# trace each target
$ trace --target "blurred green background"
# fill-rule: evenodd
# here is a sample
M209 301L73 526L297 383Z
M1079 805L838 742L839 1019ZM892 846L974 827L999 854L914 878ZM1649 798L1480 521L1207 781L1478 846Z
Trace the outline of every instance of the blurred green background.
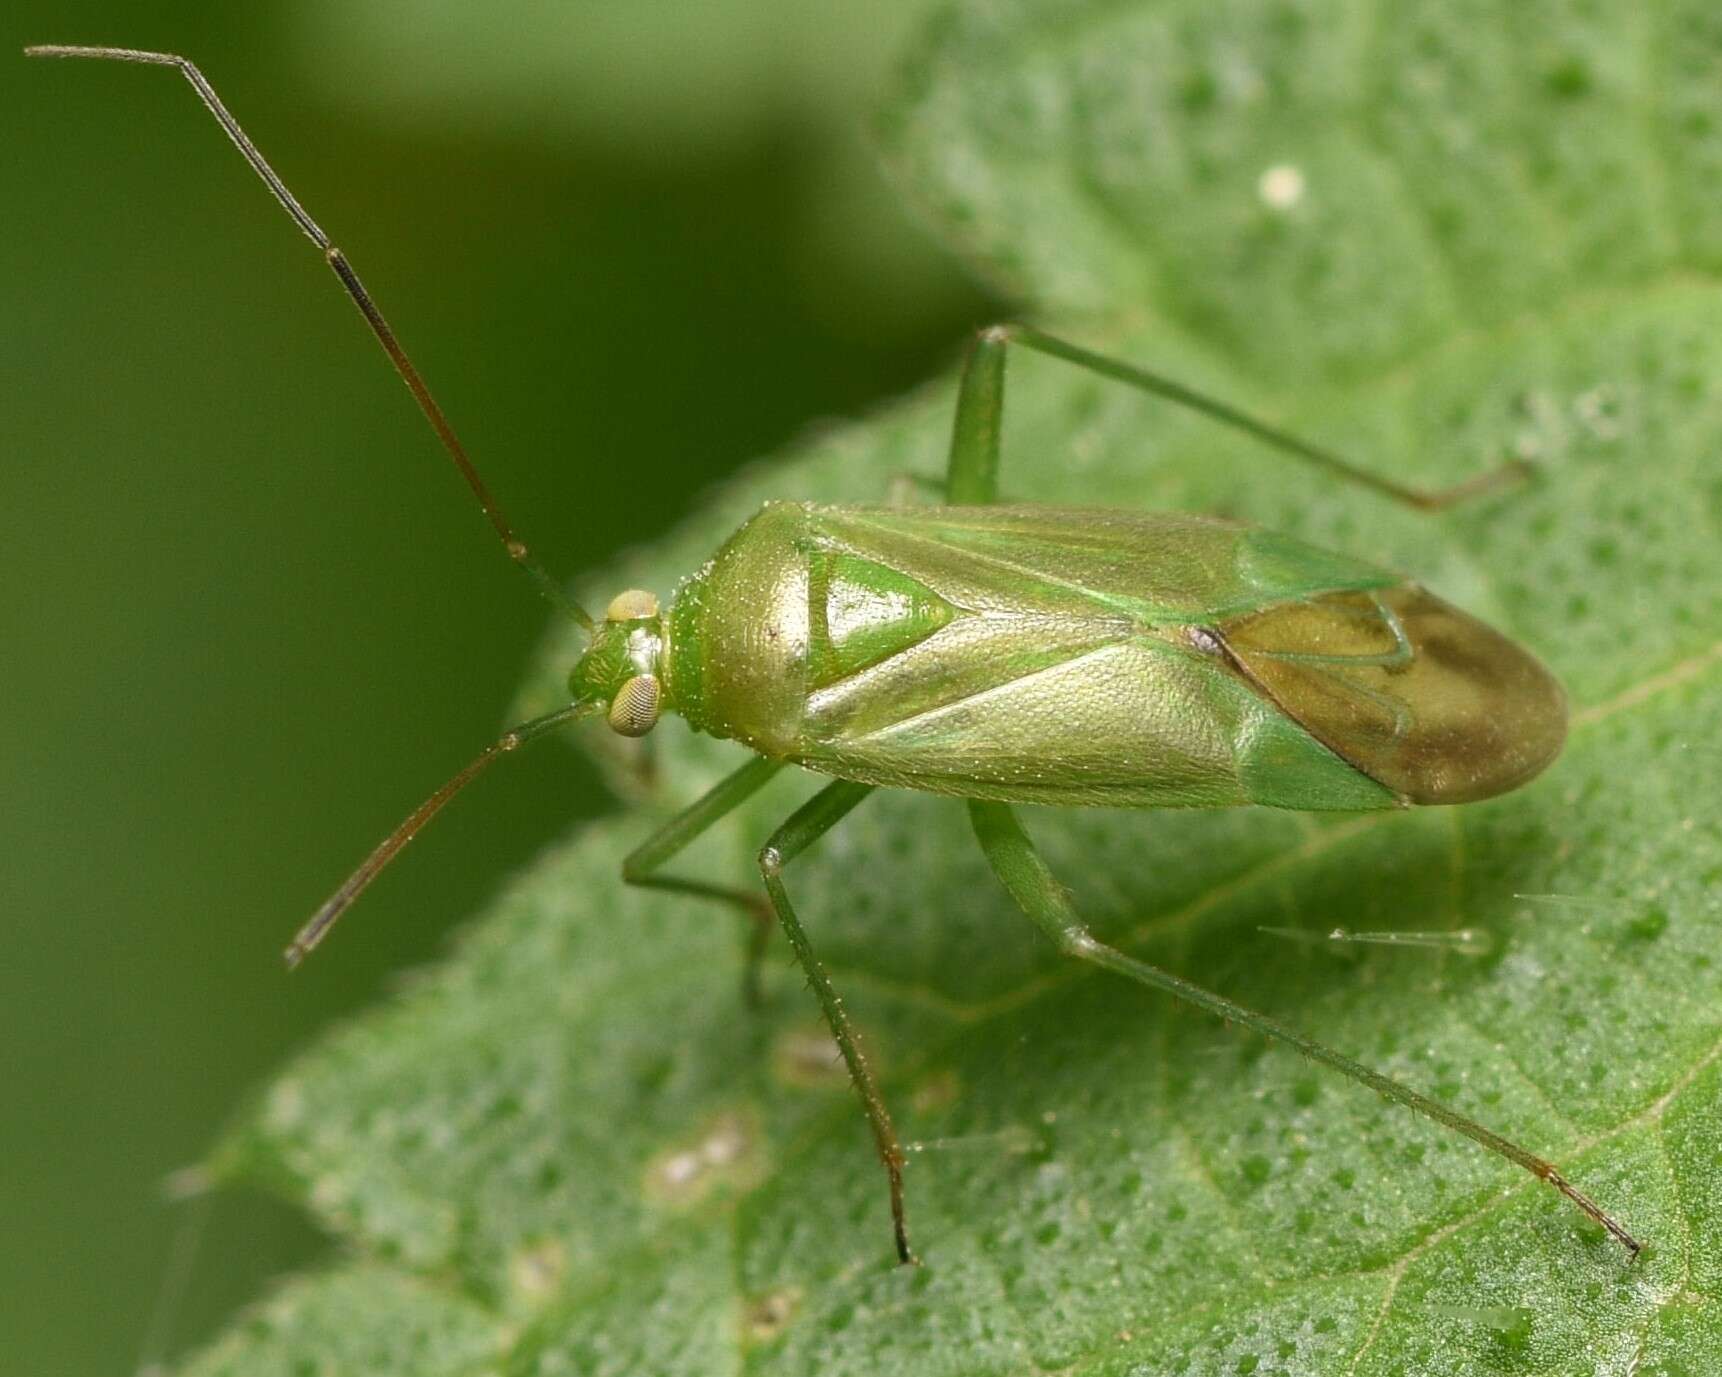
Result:
M332 1020L374 998L540 847L611 803L574 751L531 752L484 783L380 883L338 943L290 980L278 952L295 925L400 815L491 738L547 611L508 563L338 288L175 75L164 70L4 59L0 279L3 822L5 1119L0 1273L8 1371L127 1373L145 1353L161 1280L189 1207L164 1202L164 1178L195 1161L253 1084ZM354 0L236 6L14 2L0 26L9 53L29 42L102 42L183 51L199 62L282 174L364 273L512 515L556 571L589 570L699 504L704 487L823 417L857 413L946 363L965 329L998 310L904 213L865 149L864 120L925 0L856 7L740 0L485 5ZM167 1339L178 1350L324 1245L291 1211L259 1197L216 1200Z

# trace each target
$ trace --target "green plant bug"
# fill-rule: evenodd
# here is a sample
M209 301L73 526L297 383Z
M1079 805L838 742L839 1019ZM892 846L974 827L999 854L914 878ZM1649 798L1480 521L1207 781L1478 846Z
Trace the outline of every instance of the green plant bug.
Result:
M1642 1244L1549 1163L1458 1112L1279 1023L1098 941L1033 846L1012 805L1368 810L1469 802L1512 790L1538 774L1562 749L1568 712L1561 684L1525 649L1402 576L1271 531L1209 516L999 504L998 469L1007 351L1017 345L1185 405L1273 449L1404 504L1431 511L1525 477L1513 463L1440 493L1411 490L1165 377L1019 324L995 326L976 336L960 381L948 466L938 505L768 503L663 605L650 591L626 590L596 619L570 598L514 533L422 379L345 257L287 189L192 62L176 55L103 47L38 46L29 56L107 59L177 68L298 227L314 242L403 378L513 560L585 630L589 644L570 674L568 704L506 733L414 811L301 928L285 955L296 966L407 842L490 762L563 725L599 715L621 736L645 736L665 713L679 714L693 730L742 743L756 755L626 857L627 882L721 901L752 917L756 961L773 922L781 926L814 991L863 1104L888 1178L897 1259L913 1263L901 1182L904 1152L850 1020L793 907L784 880L790 864L878 787L917 789L964 800L985 859L1017 904L1061 951L1254 1030L1465 1136L1550 1184L1636 1256ZM833 779L775 831L757 853L763 894L662 872L679 851L791 764Z

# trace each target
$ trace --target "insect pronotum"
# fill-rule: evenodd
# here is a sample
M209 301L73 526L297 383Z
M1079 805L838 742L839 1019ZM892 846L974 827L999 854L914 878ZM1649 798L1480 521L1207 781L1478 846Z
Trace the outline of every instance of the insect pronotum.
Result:
M756 755L642 844L622 863L626 882L719 900L755 918L750 973L775 919L808 977L862 1101L887 1175L897 1258L913 1263L902 1191L903 1150L848 1015L793 908L783 878L789 865L879 786L918 789L965 799L981 850L1009 894L1061 951L1250 1028L1461 1134L1550 1184L1636 1256L1641 1243L1551 1164L1455 1110L1277 1022L1096 940L1018 822L1013 803L1203 808L1250 804L1305 810L1355 810L1469 802L1519 787L1555 759L1565 738L1564 690L1526 650L1401 576L1268 530L1202 516L997 504L997 476L1007 350L1015 344L1192 408L1278 451L1400 503L1430 512L1524 476L1513 464L1440 492L1412 490L1160 375L1015 323L978 332L960 382L942 506L766 504L664 608L650 591L626 590L595 620L545 571L507 521L420 376L345 257L281 181L191 61L170 54L101 47L35 46L30 56L107 59L177 68L283 208L319 249L387 353L514 561L587 633L588 646L570 673L568 705L507 732L415 810L298 931L285 955L296 966L403 846L491 761L565 724L601 714L618 734L642 736L668 711L696 730L743 743ZM770 836L757 855L765 896L662 871L672 858L789 764L834 777Z

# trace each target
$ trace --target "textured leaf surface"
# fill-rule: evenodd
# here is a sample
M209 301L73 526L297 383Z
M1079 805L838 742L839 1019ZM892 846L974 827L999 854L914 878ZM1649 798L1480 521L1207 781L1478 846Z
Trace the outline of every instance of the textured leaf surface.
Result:
M1722 980L1719 714L1722 710L1722 347L1719 24L1704 6L1450 5L1384 12L1334 4L994 3L952 11L919 54L886 124L903 183L985 263L1066 330L1254 405L1405 480L1441 484L1519 453L1541 465L1533 486L1431 520L1323 484L1207 424L1045 360L1013 364L1004 479L1011 497L1219 511L1249 517L1407 572L1524 639L1562 675L1576 704L1569 749L1532 787L1491 803L1384 817L1031 812L1029 826L1103 934L1428 1089L1559 1162L1653 1245L1637 1265L1526 1175L1258 1040L1057 959L995 887L953 804L900 793L875 796L789 873L789 886L875 1054L913 1156L909 1215L926 1267L892 1268L883 1178L799 976L774 952L764 1012L743 1009L731 916L620 886L620 855L741 755L668 726L654 796L547 856L503 896L447 963L292 1067L220 1155L224 1172L268 1179L301 1200L363 1258L230 1336L209 1366L294 1343L329 1355L321 1371L409 1372L421 1337L451 1372L568 1373L1706 1374L1722 1362ZM944 385L715 494L701 519L591 589L674 586L765 496L875 500L896 471L939 472L951 397ZM813 783L787 777L696 848L694 866L745 884L753 849ZM1487 956L1325 943L1329 930L1484 930ZM331 1315L381 1285L396 1348L318 1347ZM559 640L522 695L527 708L552 703L574 644Z

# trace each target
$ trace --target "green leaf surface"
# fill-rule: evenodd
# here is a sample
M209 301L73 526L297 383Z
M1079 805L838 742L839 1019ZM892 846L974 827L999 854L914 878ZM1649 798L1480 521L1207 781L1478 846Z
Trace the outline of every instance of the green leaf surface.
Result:
M1340 4L991 1L950 10L917 52L884 126L902 185L980 261L1070 334L1221 392L1407 481L1440 485L1520 454L1540 466L1533 485L1430 519L1327 484L1201 420L1046 360L1013 361L1003 481L1011 498L1228 512L1403 570L1522 638L1562 675L1576 709L1566 754L1529 788L1484 804L1363 817L1029 810L1028 825L1102 936L1276 1016L1456 1106L1553 1159L1652 1245L1637 1263L1529 1176L1278 1048L1057 957L1010 906L950 801L881 791L788 873L806 923L862 1028L908 1140L910 1221L925 1267L892 1267L884 1178L800 976L775 948L759 1013L739 999L741 935L729 913L620 885L620 856L743 755L666 724L655 783L634 809L572 837L509 888L445 963L293 1065L218 1155L221 1174L273 1182L351 1244L356 1259L303 1286L187 1370L267 1370L262 1353L326 1353L318 1372L421 1373L427 1343L448 1372L563 1373L1706 1374L1722 1363L1722 937L1722 750L1722 388L1721 23L1712 7L1457 3L1387 11ZM939 473L953 396L948 381L713 494L700 519L587 589L672 588L766 497L877 500L895 472ZM752 851L816 782L789 774L695 848L689 870L748 884ZM1487 955L1327 942L1332 929L1485 932ZM522 711L552 705L576 642L559 635L522 693ZM626 770L619 744L596 728L581 740Z

